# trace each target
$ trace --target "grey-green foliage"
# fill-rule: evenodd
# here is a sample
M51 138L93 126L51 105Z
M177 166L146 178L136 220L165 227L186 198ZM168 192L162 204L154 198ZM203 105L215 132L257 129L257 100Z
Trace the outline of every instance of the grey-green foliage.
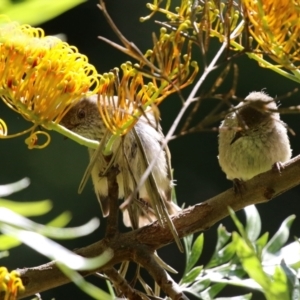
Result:
M10 0L0 0L0 14L4 14L8 16L12 21L17 21L22 24L24 23L29 24L33 26L38 25L51 19L76 6L86 1L87 0L64 0L60 1L48 0L27 0L19 1L16 3ZM39 13L42 11L44 13Z
M113 297L97 287L87 282L77 271L80 270L90 270L101 266L109 261L113 256L113 251L108 248L98 256L93 258L85 258L76 254L50 239L50 238L61 239L72 239L89 234L99 227L99 220L95 218L82 226L70 228L59 228L66 226L69 222L72 215L68 212L64 212L46 225L39 224L28 219L24 216L36 216L45 214L53 207L49 200L36 201L21 203L1 198L26 188L29 184L29 179L24 179L15 183L6 185L0 185L0 234L0 259L9 255L9 249L18 246L22 243L25 244L51 260L55 260L57 265L63 273L67 276L80 288L89 295L95 299L113 299Z
M282 300L299 299L300 293L299 282L300 252L300 242L296 241L289 244L285 245L288 240L290 232L290 228L295 218L293 215L284 220L276 233L269 239L269 233L261 234L261 220L258 212L255 206L250 206L244 209L246 216L246 225L244 226L238 219L233 210L229 209L232 220L237 228L237 232L229 233L223 225L220 225L217 230L217 242L215 250L209 262L204 266L197 266L196 264L201 255L204 244L204 237L202 233L193 243L193 236L189 236L185 238L186 257L186 268L180 284L182 288L185 292L190 293L200 299L225 299L216 297L226 285L238 286L262 292L267 300ZM252 299L252 293L229 298L228 299Z

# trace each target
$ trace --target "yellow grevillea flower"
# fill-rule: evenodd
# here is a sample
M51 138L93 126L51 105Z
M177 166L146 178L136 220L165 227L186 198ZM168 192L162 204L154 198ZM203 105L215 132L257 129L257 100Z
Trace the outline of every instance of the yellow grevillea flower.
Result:
M178 91L193 81L198 71L197 63L191 61L191 42L186 40L181 34L182 26L176 31L169 33L163 28L152 50L147 51L140 63L133 66L129 63L125 63L121 66L122 76L120 80L117 68L114 72L101 75L97 73L94 67L88 63L87 57L79 53L76 48L52 36L44 36L42 29L32 27L28 25L20 25L14 22L4 22L0 27L0 96L8 106L20 114L26 119L34 123L33 127L19 134L30 132L30 136L25 140L29 148L41 148L47 145L50 139L49 135L45 132L35 130L40 125L47 129L53 129L53 123L59 123L66 112L82 97L97 93L99 94L99 109L105 124L114 135L122 135L127 133L137 121L139 117L148 106L159 103L171 93ZM7 135L7 129L4 121L0 121L0 138L12 137L16 135ZM43 146L38 145L38 135L46 135L47 141ZM118 96L117 106L113 100L114 95Z
M250 22L249 31L252 36L258 43L258 49L263 51L267 55L271 57L280 66L291 70L299 68L300 52L300 0L271 0L243 0L244 12L249 19Z
M121 135L127 133L137 121L139 117L147 107L158 104L169 95L182 89L193 82L199 70L197 63L192 60L192 42L183 37L181 31L186 27L182 25L175 31L168 33L164 27L160 31L160 36L155 40L153 49L146 52L144 56L148 61L149 65L142 60L137 64L133 65L129 62L122 64L121 68L123 73L121 80L119 80L117 74L106 75L101 79L99 93L100 97L99 108L103 119L107 127L116 135ZM118 103L116 107L112 98L114 85L117 85L116 93L118 96Z
M206 32L209 37L218 37L221 42L236 28L240 15L240 13L237 5L234 1L230 0L226 3L221 1L205 1L183 0L180 1L180 5L171 11L171 0L166 1L165 6L161 7L162 1L157 0L153 0L153 3L148 3L147 6L153 12L148 16L140 19L143 21L146 20L153 16L154 13L159 12L165 14L171 25L178 28L181 32L181 34L186 34L189 38L195 42L197 42L197 34L200 32ZM198 32L193 31L197 29ZM204 43L207 42L203 40Z
M3 135L1 136L6 136L7 134L7 127L5 122L1 119L0 120L0 136Z
M24 291L25 289L23 285L22 281L19 276L19 272L13 271L9 273L7 269L4 267L0 267L0 293L1 295L4 291L4 300L15 300L20 292Z
M71 46L57 38L52 36L45 36L43 30L39 28L34 28L28 25L20 25L15 22L8 22L3 17L0 20L0 95L4 102L11 108L22 115L25 119L34 123L33 127L26 131L17 135L30 131L31 135L27 142L30 148L36 147L37 135L42 133L34 130L39 124L46 128L52 122L58 123L66 112L67 109L78 101L81 97L97 92L99 88L99 83L100 77L97 73L95 68L89 63L87 57L79 53L75 47ZM0 126L1 137L4 137L3 130L3 120Z

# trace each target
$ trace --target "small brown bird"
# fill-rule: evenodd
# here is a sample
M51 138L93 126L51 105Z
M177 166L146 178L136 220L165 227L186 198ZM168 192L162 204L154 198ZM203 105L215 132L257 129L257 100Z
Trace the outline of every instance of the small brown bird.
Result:
M138 120L133 129L128 132L125 136L117 138L112 147L113 165L117 166L120 172L117 176L117 181L119 188L119 199L128 198L135 189L147 167L150 162L155 159L156 161L152 171L153 177L156 184L160 199L158 202L152 201L154 191L149 189L149 185L143 184L139 190L136 199L132 200L126 210L123 211L123 221L126 226L131 226L135 228L143 226L158 218L164 219L164 216L157 216L156 212L157 210L153 205L159 206L158 211L161 211L161 206L166 208L169 214L176 214L180 209L176 204L171 201L171 190L173 186L168 149L161 151L161 142L164 137L160 126L155 119L153 114L149 111ZM107 129L102 121L97 104L97 95L84 98L67 112L60 124L83 137L100 141L102 140ZM109 215L108 188L107 178L102 175L108 164L107 158L106 160L101 153L90 171L95 191L101 207L103 216ZM91 158L96 150L89 148L89 154ZM134 211L134 216L127 211ZM117 96L113 99L117 104ZM107 139L111 136L110 132Z
M271 169L274 164L280 162L285 162L290 159L292 153L288 136L286 126L280 119L280 114L269 110L276 110L277 106L273 98L262 92L252 92L246 97L244 101L238 104L235 111L227 115L221 124L219 130L219 164L229 180L240 179L238 180L246 181L261 173L265 172Z

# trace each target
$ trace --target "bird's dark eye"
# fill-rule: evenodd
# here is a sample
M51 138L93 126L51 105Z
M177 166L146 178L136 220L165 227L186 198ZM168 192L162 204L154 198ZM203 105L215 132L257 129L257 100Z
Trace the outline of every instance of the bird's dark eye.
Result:
M85 110L83 109L79 109L77 113L77 117L80 119L86 118L85 117Z

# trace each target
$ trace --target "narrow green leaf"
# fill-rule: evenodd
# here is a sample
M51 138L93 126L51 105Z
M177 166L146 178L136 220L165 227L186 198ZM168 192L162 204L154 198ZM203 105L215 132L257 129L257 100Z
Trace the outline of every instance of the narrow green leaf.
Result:
M226 284L222 283L216 283L211 286L204 291L200 293L201 299L206 300L208 300L215 299L215 298L226 286Z
M287 245L280 249L279 253L275 255L281 257L281 260L284 260L286 264L287 264L295 270L300 269L300 245L299 241L297 241Z
M236 215L234 211L229 207L229 209L228 207L229 213L233 221L239 232L241 236L245 239L247 238L247 234L246 233L243 225L239 220Z
M205 267L205 269L207 269L215 267L223 264L229 262L230 259L234 256L236 251L235 248L235 243L229 243L222 249L217 252L215 252L211 259Z
M103 291L94 285L88 282L77 272L67 267L63 264L58 263L57 265L60 270L68 277L72 280L72 282L76 284L79 288L87 294L95 299L103 299L112 300L116 298Z
M20 214L23 216L31 217L34 216L39 216L45 214L51 210L52 208L52 202L49 200L45 200L30 202L20 202L3 199L0 199L0 207L8 208L16 213Z
M203 279L198 281L197 281L190 286L188 287L181 287L183 292L187 292L192 294L198 298L200 298L200 292L207 288L210 284L211 283L209 279Z
M240 259L241 262L243 267L250 277L252 278L263 287L264 290L268 290L270 286L271 282L269 277L264 273L261 263L253 249L236 233L233 233L233 240L235 244L236 242L236 253Z
M271 283L270 290L272 297L271 299L290 300L287 277L285 273L281 267L279 266L277 266L273 275L273 279Z
M227 245L222 249L218 252L218 256L219 260L218 259L218 264L223 264L229 262L231 258L235 255L235 245L234 243L230 243Z
M186 262L186 267L187 265L192 246L193 238L194 235L192 234L190 235L189 235L183 238L184 248L185 248Z
M4 250L8 250L10 249L18 246L21 245L21 242L17 239L13 237L5 235L0 235L0 251Z
M69 238L70 239L81 236L86 235L98 228L100 221L95 217L85 224L81 226L72 228L61 228L44 225L39 224L32 221L5 208L0 208L0 226L1 222L12 226L17 227L31 231L38 232L49 237L58 239L60 238L65 239ZM64 223L67 219L64 213L58 217L59 221ZM58 224L58 221L53 222Z
M96 257L92 258L85 258L81 256L77 255L73 252L63 247L59 244L49 239L42 235L37 233L19 229L13 227L5 224L0 224L0 228L2 232L7 235L10 235L24 243L36 251L52 260L56 260L57 262L63 264L68 267L74 270L89 270L97 268L107 263L113 256L113 249L107 248L103 253Z
M260 238L255 241L256 249L256 250L258 257L260 257L262 253L263 249L267 243L268 242L269 234L269 233L267 232L263 234Z
M257 209L256 209L255 205L250 205L245 208L244 209L246 216L246 228L245 226L246 233L250 241L255 242L258 237L261 231L261 219Z
M190 271L192 267L196 264L202 253L204 240L204 236L203 233L198 236L193 244L191 251L189 255L188 261L184 274Z
M211 268L215 266L219 265L220 259L220 251L228 241L230 239L231 235L231 233L227 232L226 228L221 224L218 227L217 232L218 236L217 239L217 243L216 248L209 262L207 263L206 268Z
M67 211L66 211L62 213L46 224L49 226L56 227L57 227L61 228L67 226L70 222L72 218L72 216L71 212Z
M218 226L217 233L217 240L216 251L218 251L227 243L231 236L231 233L228 232L225 227L221 224Z
M292 300L300 299L300 287L299 280L297 277L297 273L291 268L282 260L280 265L282 269L287 277L288 286L289 292L289 299L294 299Z
M194 268L185 275L184 276L181 281L180 284L189 283L193 283L199 275L203 269L203 266L199 266Z
M183 277L188 271L187 272L187 267L189 259L189 258L191 251L193 236L193 234L190 235L183 238L183 243L185 251L184 250L185 254L185 269L183 273Z
M10 256L9 255L9 252L7 251L0 251L0 259L6 257Z
M252 299L252 293L250 293L248 294L243 295L232 297L220 297L214 299L216 300L248 300Z
M290 232L290 228L292 224L296 217L295 215L291 215L283 221L280 227L264 248L263 251L262 255L264 255L268 253L274 254L282 248L282 247L287 241L289 237Z
M23 179L13 183L2 185L0 185L0 197L5 197L10 195L14 193L24 189L29 186L30 182L31 181L27 178L23 178Z
M25 23L34 26L45 22L53 18L74 7L86 1L84 0L65 0L61 1L45 0L42 1L38 0L29 0L13 5L7 5L1 13L9 16L11 20L17 21L21 23ZM38 12L44 12L42 13L36 13Z
M300 269L300 245L298 241L289 244L283 247L277 252L274 254L266 253L263 258L263 262L265 266L273 266L281 264L282 260L289 266L296 270Z
M5 8L10 5L11 5L11 1L9 0L3 0L1 1L0 2L0 12L2 13Z
M251 289L262 292L262 287L254 280L252 278L240 279L234 276L233 277L225 278L224 277L220 278L213 278L213 280L210 276L210 278L212 282L225 283L225 284L234 286L243 287L249 289Z

